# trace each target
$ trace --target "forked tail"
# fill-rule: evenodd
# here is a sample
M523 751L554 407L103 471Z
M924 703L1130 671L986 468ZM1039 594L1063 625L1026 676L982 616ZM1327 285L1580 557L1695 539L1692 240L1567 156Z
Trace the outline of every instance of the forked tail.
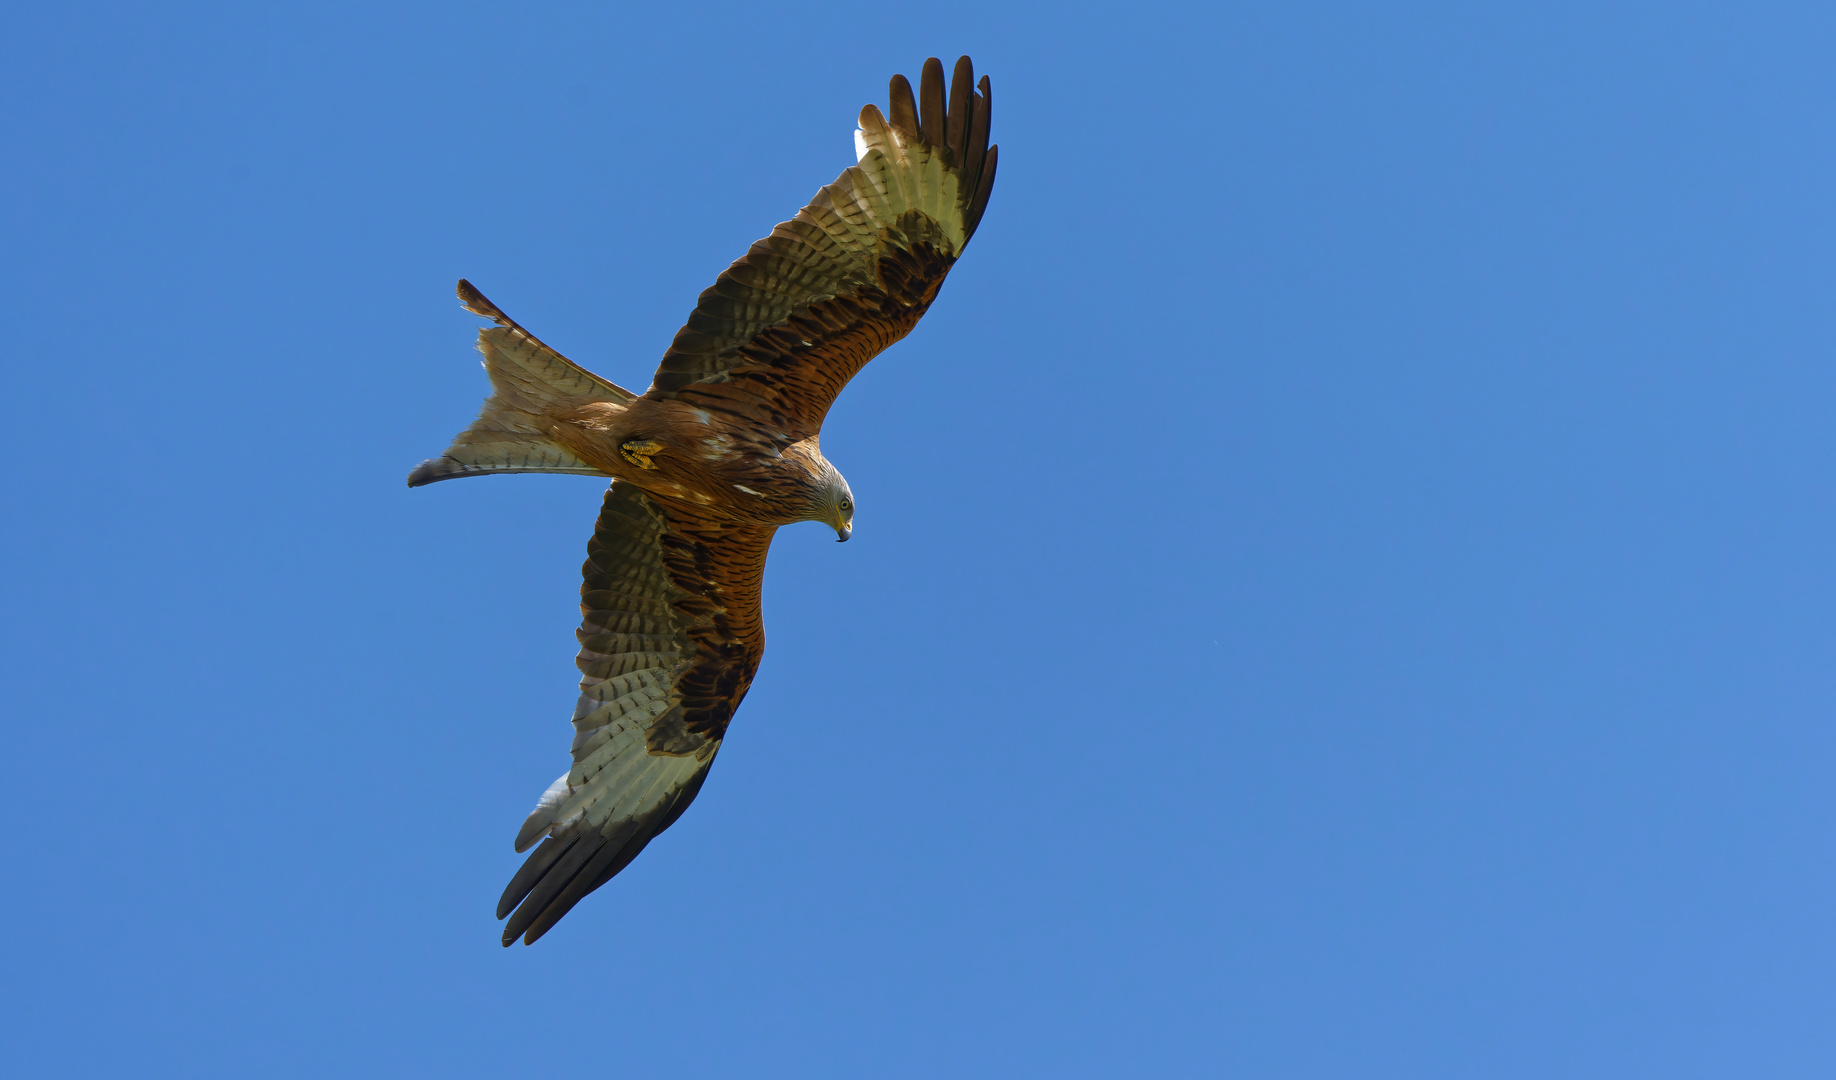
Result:
M463 278L457 285L458 298L469 312L495 321L498 325L480 330L478 344L493 390L476 421L458 436L441 457L423 462L408 477L408 486L415 487L447 479L494 474L538 472L606 476L548 437L548 413L590 402L628 403L638 396L585 370L538 340L502 312Z

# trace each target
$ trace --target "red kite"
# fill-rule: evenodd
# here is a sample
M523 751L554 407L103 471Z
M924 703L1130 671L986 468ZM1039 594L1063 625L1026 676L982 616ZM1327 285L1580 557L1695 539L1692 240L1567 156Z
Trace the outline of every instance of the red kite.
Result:
M526 471L612 477L583 566L580 697L574 715L573 766L547 789L515 839L518 853L541 841L502 894L497 918L509 917L502 943L537 940L586 895L611 879L681 815L697 793L762 657L761 581L770 542L778 527L805 520L826 523L845 541L851 534L854 505L849 485L818 449L821 424L838 393L868 361L909 332L924 314L983 216L996 172L997 148L988 145L991 88L985 76L974 90L970 60L957 62L947 94L942 63L927 59L916 98L903 75L891 78L889 117L868 104L858 117L857 162L717 277L666 351L648 391L637 395L593 374L541 343L462 279L457 292L466 309L498 324L480 331L479 346L493 389L478 418L440 458L422 463L407 479L411 487L454 478Z

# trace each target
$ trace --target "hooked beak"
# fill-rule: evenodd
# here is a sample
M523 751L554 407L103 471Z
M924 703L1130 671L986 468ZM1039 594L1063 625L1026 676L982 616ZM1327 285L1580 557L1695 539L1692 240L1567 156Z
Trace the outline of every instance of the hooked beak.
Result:
M845 542L851 538L852 531L851 527L844 525L837 526L838 542Z

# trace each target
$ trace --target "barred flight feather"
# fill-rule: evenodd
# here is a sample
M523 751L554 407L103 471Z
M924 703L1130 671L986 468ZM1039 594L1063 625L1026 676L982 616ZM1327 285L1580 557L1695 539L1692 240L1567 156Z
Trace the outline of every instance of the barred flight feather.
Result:
M814 442L833 400L861 367L916 326L979 225L992 188L998 149L989 144L991 91L964 56L948 78L935 57L923 65L917 94L903 75L891 78L886 112L871 104L860 110L853 163L725 270L699 297L641 397L591 373L533 337L464 280L458 292L467 309L496 323L478 335L492 391L478 418L443 455L412 472L410 486L464 476L533 471L612 476L582 569L579 672L570 769L546 788L516 834L515 850L529 853L498 902L504 942L537 940L581 899L619 872L694 801L756 672L765 645L759 595L766 556L777 524L809 517L804 509L769 517L785 504L780 470L795 452L821 463ZM651 439L595 444L583 431L612 432L617 418L668 413L695 429L696 460L713 463L752 455L760 468L699 487L650 471L667 457L634 465L624 449Z

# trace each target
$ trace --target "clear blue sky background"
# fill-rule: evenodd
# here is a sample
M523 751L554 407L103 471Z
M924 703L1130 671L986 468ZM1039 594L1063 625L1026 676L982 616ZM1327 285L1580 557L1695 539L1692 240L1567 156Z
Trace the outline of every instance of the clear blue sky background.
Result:
M1240 1077L1826 1077L1836 1073L1834 704L1836 19L1828 5L1531 3L1512 5L368 5L42 5L10 9L4 35L5 469L0 1041L19 1076ZM779 535L766 588L771 650L703 795L680 823L534 948L500 949L492 914L523 814L567 761L578 573L601 485L578 477L510 477L407 490L404 475L471 420L486 388L451 284L465 275L546 340L616 381L642 386L701 287L851 161L852 119L894 73L967 51L993 80L1002 167L990 214L929 318L845 393L823 438L862 504L853 544L807 524Z

